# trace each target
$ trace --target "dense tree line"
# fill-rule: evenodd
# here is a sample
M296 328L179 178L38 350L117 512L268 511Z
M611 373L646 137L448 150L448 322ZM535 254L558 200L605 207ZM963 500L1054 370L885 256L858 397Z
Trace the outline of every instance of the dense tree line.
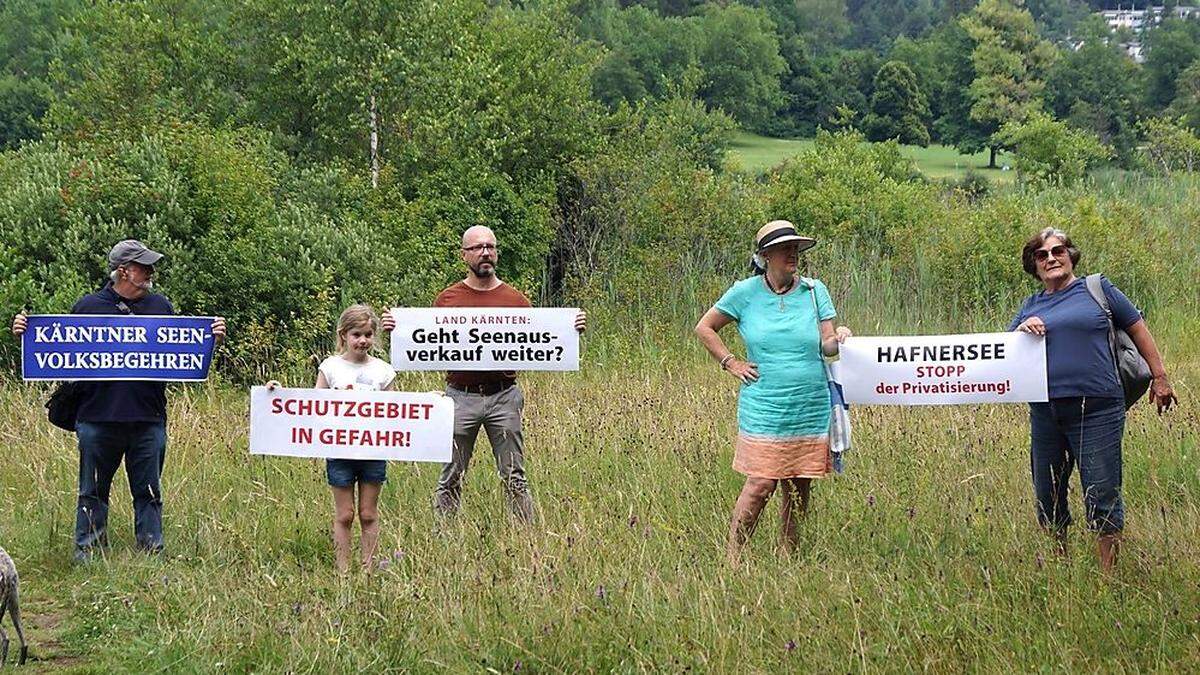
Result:
M245 3L135 2L141 15L110 2L89 3L78 0L11 0L0 11L0 147L11 148L46 131L95 123L103 115L138 116L170 110L203 114L214 123L249 123L269 128L295 153L323 156L359 153L364 133L373 140L372 167L406 164L405 145L391 142L396 132L422 132L399 123L416 102L405 101L406 81L423 77L422 69L449 65L451 54L471 49L531 59L570 43L576 63L564 82L587 80L588 98L607 109L684 96L730 116L743 128L774 135L811 136L817 129L853 125L876 139L895 137L913 143L941 142L968 151L993 148L999 127L1039 109L1097 136L1127 163L1135 146L1138 119L1165 114L1193 125L1200 120L1200 21L1167 20L1143 35L1145 64L1129 60L1121 45L1136 36L1112 33L1094 12L1107 3L1078 0L748 0L729 2L689 0L595 0L454 4L435 19L422 4L377 0L353 6L302 2L293 10L254 0ZM547 125L536 157L521 156L524 163L560 157L582 139L555 136L573 125ZM536 15L555 39L538 44L523 22ZM562 75L553 59L528 74ZM496 118L480 124L474 114L468 127L485 135ZM475 29L488 21L503 31L481 34ZM499 171L508 172L515 157L497 158ZM454 84L436 96L453 95Z
M904 0L896 3L871 0L743 0L743 4L656 1L578 0L579 32L607 48L593 85L597 98L608 106L683 90L732 115L742 127L768 134L810 136L817 129L853 125L873 139L898 138L907 143L942 142L968 152L999 149L999 127L1044 110L1075 128L1097 136L1123 165L1132 161L1138 119L1164 115L1196 125L1200 84L1200 20L1165 19L1140 35L1112 31L1096 13L1107 3L1076 0ZM708 24L723 13L740 17L738 49L702 49L718 38ZM1145 64L1135 63L1125 51L1126 42L1142 41ZM732 69L741 71L740 82L714 76Z
M871 248L892 246L884 229L910 194L934 194L899 157L896 143L948 143L966 150L1016 148L1018 174L1032 181L1070 183L1098 161L1134 162L1165 172L1198 168L1200 141L1187 127L1200 121L1200 22L1167 21L1146 35L1146 64L1129 61L1118 39L1076 2L950 1L747 0L740 2L577 0L295 0L9 0L0 6L0 269L0 312L60 311L104 276L99 252L128 235L151 240L171 257L162 279L184 311L227 315L235 336L223 350L227 371L245 373L271 362L301 363L317 351L337 308L353 301L422 304L455 273L455 238L466 225L487 224L503 234L506 279L542 297L600 292L656 295L662 278L717 265L716 253L742 250L745 227L810 190L823 195L808 214L832 235L865 238ZM820 151L805 158L810 164L761 183L725 170L730 135L738 127L780 134L819 135ZM860 172L866 160L882 162L896 188L884 204L870 203L877 175ZM0 340L0 363L14 358L15 345ZM887 141L858 154L861 140ZM858 218L875 229L846 231Z

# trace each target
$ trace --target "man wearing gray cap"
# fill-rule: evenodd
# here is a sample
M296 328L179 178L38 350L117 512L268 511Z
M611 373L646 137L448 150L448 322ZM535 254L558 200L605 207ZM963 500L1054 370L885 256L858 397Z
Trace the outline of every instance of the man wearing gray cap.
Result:
M151 552L162 551L162 500L160 480L166 447L166 408L165 383L152 381L95 381L84 383L77 414L76 428L80 457L80 470L75 535L75 559L82 561L90 557L96 546L106 546L110 488L113 478L123 458L134 503L135 533L138 547ZM166 298L152 292L154 267L164 256L131 239L119 242L108 254L109 279L101 289L80 299L70 311L74 314L101 314L174 315L174 308ZM26 315L20 314L13 320L12 331L19 337L27 327ZM215 318L211 329L216 339L223 339L225 332L224 318Z

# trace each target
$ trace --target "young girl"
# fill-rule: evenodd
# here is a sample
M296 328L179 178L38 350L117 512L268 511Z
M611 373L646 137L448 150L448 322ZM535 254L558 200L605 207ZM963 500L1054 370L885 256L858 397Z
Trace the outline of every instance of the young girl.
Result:
M335 509L332 530L337 569L341 572L348 572L351 555L351 532L356 512L354 486L358 486L358 516L361 528L361 559L364 568L369 569L374 558L378 540L379 528L377 504L382 485L386 480L386 461L380 460L330 459L326 460L327 478L333 493ZM320 365L315 388L368 390L391 390L396 373L388 363L370 355L379 326L379 319L369 306L359 304L347 308L340 316L336 332L337 354L326 358ZM279 386L276 381L267 386Z

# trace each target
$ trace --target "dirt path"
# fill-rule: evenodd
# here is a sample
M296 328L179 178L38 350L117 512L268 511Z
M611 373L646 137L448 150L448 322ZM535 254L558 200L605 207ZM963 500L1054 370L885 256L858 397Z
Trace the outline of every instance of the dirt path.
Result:
M29 658L25 667L20 670L25 673L35 673L57 671L78 666L84 662L82 658L69 652L63 642L61 636L68 613L65 603L41 596L22 597L22 620L29 646ZM14 661L14 655L10 652L10 667Z

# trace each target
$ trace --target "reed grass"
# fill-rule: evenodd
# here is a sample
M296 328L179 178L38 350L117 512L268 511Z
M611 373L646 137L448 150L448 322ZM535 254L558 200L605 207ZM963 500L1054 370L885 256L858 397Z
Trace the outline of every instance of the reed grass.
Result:
M370 573L336 576L328 533L332 507L321 461L248 456L247 392L224 382L171 387L165 491L166 555L151 559L133 551L131 508L123 475L114 486L111 551L84 567L69 563L78 469L73 436L51 428L44 418L45 387L0 381L0 541L20 565L35 671L537 672L1196 671L1200 668L1200 386L1200 294L1194 293L1200 201L1193 185L1101 175L1092 188L1110 203L1125 201L1180 233L1152 250L1168 252L1171 277L1140 280L1138 303L1155 308L1149 319L1183 404L1163 418L1142 405L1132 411L1125 436L1124 483L1128 526L1119 569L1108 579L1097 573L1089 534L1075 529L1064 557L1036 526L1028 474L1028 424L1023 406L854 409L855 446L846 474L819 482L796 554L782 554L776 544L777 515L768 512L739 570L726 567L723 548L729 512L742 480L731 469L737 390L690 336L691 325L740 271L707 259L633 297L601 294L593 300L580 373L525 374L527 465L541 520L532 528L519 527L505 512L492 458L482 440L466 483L464 513L453 523L438 523L429 506L438 466L392 463L382 499L382 559ZM928 273L924 254L900 261L830 244L810 258L806 272L827 282L842 320L862 335L1002 330L1028 287L981 307L950 307ZM439 386L436 374L401 375L400 388L423 391ZM270 374L302 387L314 376L308 371ZM1071 508L1082 508L1076 483Z
M44 424L39 387L0 389L5 452L0 456L0 533L22 568L31 624L57 613L65 617L57 631L35 630L33 648L45 668L61 663L88 670L243 671L732 671L1193 670L1200 667L1200 472L1196 471L1198 408L1188 404L1167 418L1135 408L1126 434L1125 481L1129 528L1118 572L1109 580L1098 575L1086 532L1073 533L1068 557L1060 557L1034 524L1027 466L1027 423L1022 407L860 408L854 412L856 447L847 474L819 483L797 554L777 550L775 513L767 515L739 571L725 567L723 549L728 513L741 481L730 468L737 393L730 378L690 357L658 367L608 365L574 374L524 376L529 471L541 518L535 528L521 528L506 515L490 453L481 445L468 479L464 512L456 522L439 525L428 506L437 466L392 464L382 503L382 567L343 578L335 575L327 531L332 506L320 461L248 456L245 392L212 385L177 388L170 399L170 443L164 483L167 554L158 560L133 552L131 510L123 476L114 489L111 550L106 558L78 568L69 563L76 466L71 437ZM1193 400L1194 361L1174 368L1185 401ZM430 375L405 379L405 388L431 387Z

